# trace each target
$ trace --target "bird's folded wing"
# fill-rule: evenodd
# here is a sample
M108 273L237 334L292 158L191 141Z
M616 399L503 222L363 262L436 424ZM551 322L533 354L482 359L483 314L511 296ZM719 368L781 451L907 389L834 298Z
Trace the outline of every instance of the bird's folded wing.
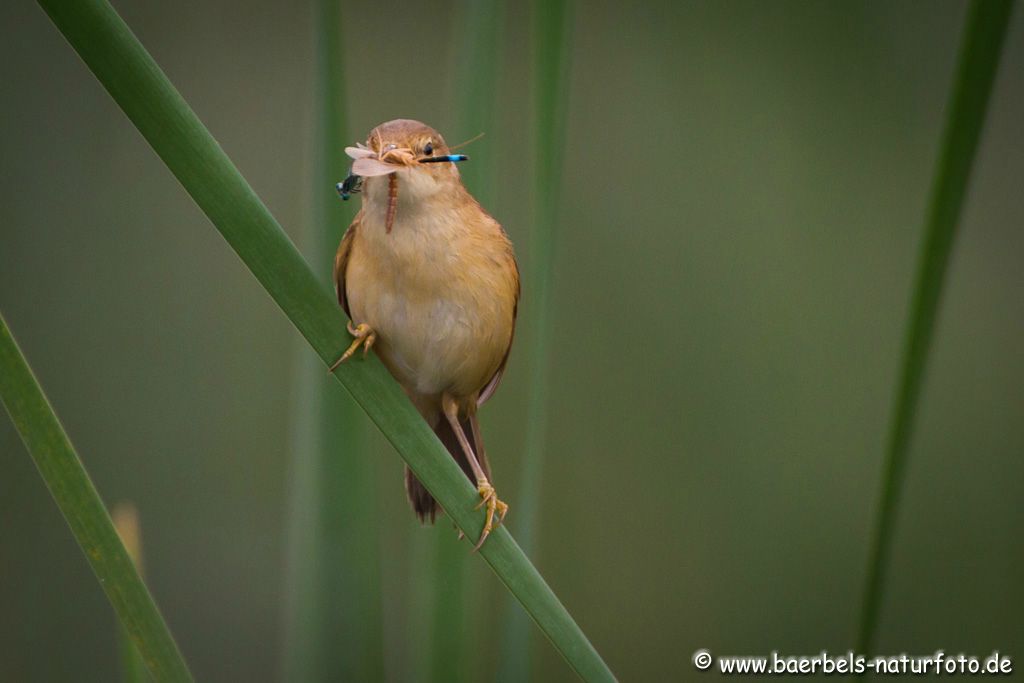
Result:
M354 239L363 214L361 209L343 237L336 254L333 273L338 301L347 314L351 319L351 315L347 302L345 277Z
M512 315L512 330L507 347L501 362L494 374L481 391L477 403L478 407L482 405L494 394L498 387L502 378L508 359L515 333L515 329L520 293L520 284L518 266L513 257L512 262L515 275L515 300Z

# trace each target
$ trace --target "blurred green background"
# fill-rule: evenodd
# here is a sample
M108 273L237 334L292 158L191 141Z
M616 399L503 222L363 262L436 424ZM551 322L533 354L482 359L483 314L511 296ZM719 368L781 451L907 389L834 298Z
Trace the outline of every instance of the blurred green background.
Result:
M535 563L621 680L689 680L697 647L719 654L811 653L853 647L867 546L917 247L965 10L963 2L752 3L579 2L575 16L553 293L551 416ZM0 4L0 305L107 503L130 499L140 508L147 580L198 680L273 681L282 672L290 469L298 335L36 6L21 0ZM1024 659L1024 504L1024 192L1024 13L1017 11L1010 27L948 279L912 451L879 635L878 654L999 651ZM341 179L314 177L314 10L304 3L189 1L174 3L117 1L117 8L294 239L308 238L312 187ZM0 418L0 681L111 681L117 676L114 616L9 421ZM353 142L382 120L412 116L437 126L452 144L480 132L456 117L459 4L358 2L343 7L349 135ZM400 461L374 432L353 466L376 468L376 518L359 533L378 535L385 679L423 681L424 606L433 590L423 548L454 535L448 522L420 529L404 501ZM491 209L525 258L531 218L529 15L509 2L501 26L496 128L467 151L497 168ZM495 481L515 516L529 349L516 346L502 389L482 414ZM508 602L487 567L463 546L473 656L465 664L467 680L493 679ZM533 680L568 681L572 673L541 637L534 638ZM354 209L338 201L339 233Z

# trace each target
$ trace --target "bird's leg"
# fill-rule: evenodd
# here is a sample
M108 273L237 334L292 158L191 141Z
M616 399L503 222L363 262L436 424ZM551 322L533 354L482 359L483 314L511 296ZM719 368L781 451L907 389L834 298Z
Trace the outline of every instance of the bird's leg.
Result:
M356 338L337 361L329 367L329 372L332 373L344 362L349 358L362 346L364 356L368 353L376 340L376 333L365 323L361 323L353 327L352 323L350 320L347 324L347 331Z
M492 531L504 518L508 511L508 505L499 499L494 488L488 480L458 419L458 403L448 394L444 394L442 398L442 407L446 418L451 426L477 480L478 490L481 500L475 509L486 507L486 519L481 535L473 550L478 550ZM474 436L480 444L478 427L474 420ZM495 523L496 513L498 518Z
M472 431L473 441L476 446L478 457L478 461L486 461L486 455L478 418L475 410L470 417L470 422ZM501 501L497 501L496 505L498 514L496 520L494 521L493 528L497 528L502 522L508 511L508 505ZM456 527L458 534L458 539L461 541L465 534Z
M497 528L504 519L508 512L509 506L504 502L497 498L496 493L492 487L490 487L491 497L491 501L486 498L477 506L478 510L482 505L487 504L489 513L491 511L492 503L497 512L497 517L494 521L493 528ZM474 409L470 417L470 422L474 441L480 453L478 458L486 462L486 456L478 418Z

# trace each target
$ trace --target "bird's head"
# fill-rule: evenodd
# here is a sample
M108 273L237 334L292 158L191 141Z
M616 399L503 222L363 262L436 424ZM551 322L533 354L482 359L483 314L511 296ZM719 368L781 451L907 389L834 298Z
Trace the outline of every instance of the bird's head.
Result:
M423 200L460 184L459 173L454 162L466 160L467 156L451 154L442 136L430 126L415 120L397 119L379 125L371 131L366 141L344 150L353 160L349 177L338 185L338 190L344 200L351 194L365 188L368 202L385 201L397 192L397 184L401 182L403 201Z

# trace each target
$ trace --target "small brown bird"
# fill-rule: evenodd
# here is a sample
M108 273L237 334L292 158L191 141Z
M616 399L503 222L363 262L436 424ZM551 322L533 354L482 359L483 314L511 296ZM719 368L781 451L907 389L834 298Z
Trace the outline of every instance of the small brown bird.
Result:
M485 212L463 185L455 163L467 157L451 154L441 134L419 121L399 119L376 126L365 143L345 149L354 160L350 177L338 187L344 199L349 192L363 191L363 206L342 239L335 260L334 274L339 302L351 319L347 329L356 338L331 370L361 348L374 350L469 478L476 483L487 518L476 550L509 511L493 488L477 416L478 407L490 398L500 382L512 342L519 296L519 275L512 245L499 223ZM439 505L407 467L404 481L411 506L422 521L434 521Z

